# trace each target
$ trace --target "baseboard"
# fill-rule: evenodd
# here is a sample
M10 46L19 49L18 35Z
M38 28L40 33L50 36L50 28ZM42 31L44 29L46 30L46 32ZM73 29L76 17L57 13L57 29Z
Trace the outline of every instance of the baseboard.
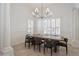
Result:
M79 50L79 41L72 41L71 43L71 47L78 48Z
M1 49L1 55L4 56L13 56L14 55L14 51L12 47L8 47Z
M23 41L25 40L20 40L22 41L17 41L12 44L12 46L14 46L18 45L25 42Z
M19 41L21 42L18 42L14 44L11 45L14 46L18 45L22 43L24 43L24 41Z

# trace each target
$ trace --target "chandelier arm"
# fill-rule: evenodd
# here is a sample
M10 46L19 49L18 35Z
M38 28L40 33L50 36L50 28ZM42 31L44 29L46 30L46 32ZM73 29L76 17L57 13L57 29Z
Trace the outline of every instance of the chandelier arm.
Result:
M32 15L38 17L40 17L42 19L46 17L52 16L52 13L49 8L47 8L45 14L44 13L43 8L44 10L44 5L45 4L41 3L41 12L39 14L39 9L37 7L33 13L32 11Z
M41 3L41 16L40 16L42 19L43 15L43 3Z

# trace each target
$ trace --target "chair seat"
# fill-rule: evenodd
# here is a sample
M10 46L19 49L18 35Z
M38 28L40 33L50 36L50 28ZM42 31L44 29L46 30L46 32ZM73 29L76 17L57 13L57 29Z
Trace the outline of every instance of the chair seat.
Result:
M44 44L44 55L45 53L45 48L49 48L51 51L51 56L52 54L52 49L53 47L55 54L57 51L57 45L58 41L54 40L46 40L46 42Z
M46 44L45 43L44 47L49 48L55 47L53 46L55 45Z
M66 43L62 42L59 42L58 45L61 46L62 46L66 47L67 46Z

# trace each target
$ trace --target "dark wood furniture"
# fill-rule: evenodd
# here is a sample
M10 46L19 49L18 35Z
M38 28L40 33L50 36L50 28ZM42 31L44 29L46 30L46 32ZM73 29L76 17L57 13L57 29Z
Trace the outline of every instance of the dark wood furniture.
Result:
M38 48L40 53L41 49L41 44L45 43L44 44L44 54L45 52L45 48L50 48L51 50L51 56L52 54L52 49L53 47L55 54L57 51L58 46L61 46L66 47L66 54L68 52L67 43L68 40L65 38L63 40L61 36L51 35L40 35L34 34L30 36L26 36L25 40L25 48L26 46L26 41L27 43L28 41L28 46L30 49L30 44L32 44L34 48L34 51L37 45ZM29 40L27 41L26 40L27 38ZM63 41L64 42L66 43L64 45ZM61 42L62 40L63 42ZM49 41L49 39L50 39L50 40Z
M32 39L31 35L28 35L28 33L25 37L25 46L26 48L26 43L28 43L28 48L30 48L30 45L32 44L30 44L32 40Z
M56 45L61 46L66 48L66 54L68 54L68 43L67 45L68 39L66 38L64 38L64 41L57 42L59 43Z
M57 45L58 41L47 39L49 40L45 40L44 45L44 55L45 53L45 49L47 48L48 50L48 47L51 51L51 57L52 55L52 48L56 54L57 50Z
M34 34L32 35L34 47L35 50L35 45L39 45L40 46L40 45L45 42L45 41L50 39L52 41L56 41L57 42L62 40L63 39L59 36L53 35L40 35ZM56 50L56 46L54 51L56 52L57 48ZM40 47L39 46L39 52L40 51ZM43 39L44 42L42 42ZM52 44L53 44L53 43L52 42Z
M41 50L42 38L38 37L32 37L33 39L32 44L34 48L35 51L36 46L39 50L40 53Z

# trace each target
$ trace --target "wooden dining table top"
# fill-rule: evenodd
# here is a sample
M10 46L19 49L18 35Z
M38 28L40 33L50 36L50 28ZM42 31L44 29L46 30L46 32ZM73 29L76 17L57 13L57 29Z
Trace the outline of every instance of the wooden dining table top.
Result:
M44 35L38 34L34 34L30 36L35 37L41 38L54 40L60 40L58 41L63 40L63 37L59 35Z

